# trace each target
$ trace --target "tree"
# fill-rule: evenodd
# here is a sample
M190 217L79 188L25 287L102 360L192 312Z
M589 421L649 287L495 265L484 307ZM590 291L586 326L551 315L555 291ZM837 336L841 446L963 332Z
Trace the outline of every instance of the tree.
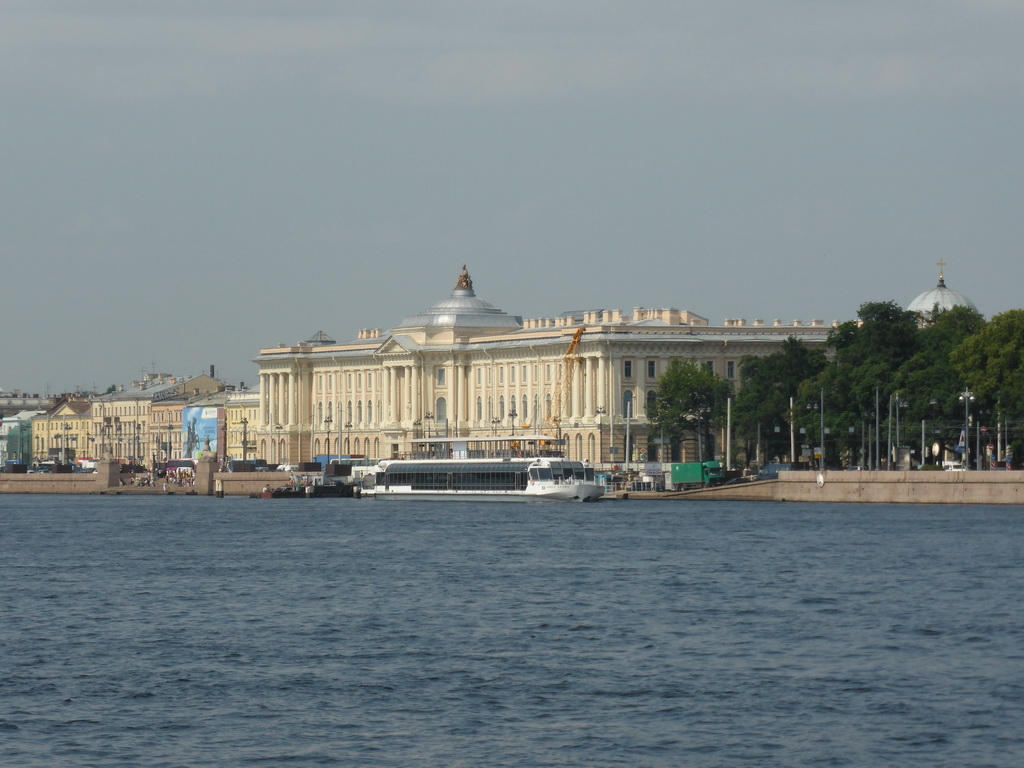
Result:
M975 397L980 408L994 408L1003 416L1016 419L1024 418L1024 310L1010 310L994 317L978 333L966 339L950 353L951 362Z
M904 310L893 302L867 302L860 307L857 320L843 323L829 334L828 343L834 354L833 364L827 367L809 390L816 393L824 388L833 413L844 413L855 419L865 414L873 413L876 389L886 398L895 390L896 373L920 348L918 313Z
M967 339L976 334L985 326L984 317L968 307L958 306L935 314L918 333L919 350L900 367L895 378L896 387L908 404L907 418L915 421L940 419L955 420L962 416L962 409L958 401L959 392L964 388L964 380L951 361L951 353Z
M711 434L712 428L723 424L728 400L732 393L732 388L729 382L691 360L672 359L661 379L653 401L647 411L652 428L652 433L659 432L669 435L674 445L681 445L686 432L695 432L698 442L698 453L706 460L715 455Z
M774 427L781 427L789 422L790 398L796 396L802 383L816 378L825 368L826 358L822 350L810 348L794 337L787 337L779 351L764 357L745 356L741 361L741 385L736 398L733 416L736 435L753 442L759 434L775 437ZM774 440L766 439L767 453L781 455L788 452L788 429L786 436L779 436Z

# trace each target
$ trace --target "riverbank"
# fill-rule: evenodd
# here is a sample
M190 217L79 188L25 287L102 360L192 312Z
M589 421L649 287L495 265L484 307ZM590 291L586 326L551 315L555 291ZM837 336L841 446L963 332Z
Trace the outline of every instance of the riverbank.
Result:
M718 501L768 501L791 502L1024 505L1024 471L911 472L831 471L780 472L779 479L688 491L648 492L619 492L603 500ZM122 476L116 463L103 462L96 474L21 475L0 473L0 494L208 495L243 496L259 493L266 487L275 488L286 485L293 479L285 472L216 472L212 465L199 463L193 487L170 486L164 491L162 484L146 487L121 485Z
M618 498L676 501L767 501L790 502L956 504L1014 505L1024 504L1024 471L921 472L917 471L852 471L780 471L778 479L687 491L618 493Z

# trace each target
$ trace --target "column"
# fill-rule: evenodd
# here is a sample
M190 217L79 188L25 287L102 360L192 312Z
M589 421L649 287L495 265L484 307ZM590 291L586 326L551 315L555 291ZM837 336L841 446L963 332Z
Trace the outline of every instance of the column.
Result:
M647 358L643 357L637 356L635 373L636 385L634 395L633 418L646 417L646 372Z
M297 404L297 376L296 372L292 371L288 373L288 404L289 402L288 414L289 424L293 425L298 423Z
M259 424L264 426L267 422L268 412L267 403L268 387L269 389L268 376L264 373L260 373L259 378Z
M574 361L571 364L575 366L573 373L573 378L570 395L571 405L571 420L578 421L582 416L581 410L583 389L585 378L585 361L581 359L578 363Z
M419 364L415 363L410 367L411 373L411 392L410 397L411 409L411 413L410 417L412 421L422 421L422 407L423 397L421 389L421 373Z

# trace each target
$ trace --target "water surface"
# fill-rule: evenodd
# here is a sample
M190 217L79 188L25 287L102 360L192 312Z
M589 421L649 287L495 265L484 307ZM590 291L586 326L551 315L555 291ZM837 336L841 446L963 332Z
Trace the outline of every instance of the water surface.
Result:
M507 766L1020 766L1024 760L1024 651L1020 596L1024 591L1022 508L611 501L594 505L397 503L365 500L260 500L193 497L7 497L0 497L0 764L16 766L236 766L240 765Z

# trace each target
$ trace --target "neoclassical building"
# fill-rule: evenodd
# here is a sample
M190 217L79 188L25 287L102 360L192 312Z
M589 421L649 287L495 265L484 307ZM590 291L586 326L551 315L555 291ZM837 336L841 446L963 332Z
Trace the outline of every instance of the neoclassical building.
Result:
M409 316L389 332L373 329L360 331L356 339L341 344L320 332L306 342L263 349L255 360L259 370L259 405L256 423L248 425L256 456L274 463L298 463L322 455L393 457L408 451L410 439L441 435L472 436L558 431L572 456L604 465L646 460L648 449L647 407L669 362L675 358L692 359L728 379L737 380L742 356L771 354L790 335L808 343L824 343L829 327L824 322L727 320L722 326L710 326L707 319L679 309L586 310L526 321L478 298L465 265L450 295L417 314Z

